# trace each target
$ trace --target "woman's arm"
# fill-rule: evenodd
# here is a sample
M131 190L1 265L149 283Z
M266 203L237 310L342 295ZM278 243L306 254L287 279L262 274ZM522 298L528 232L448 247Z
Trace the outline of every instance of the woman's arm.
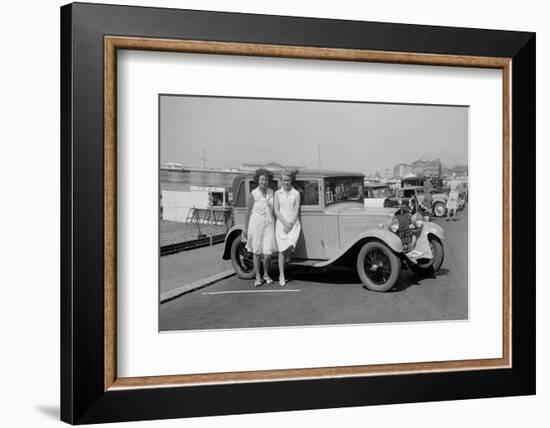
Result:
M279 200L278 193L274 192L274 214L275 216L285 227L289 225L282 215L280 211L280 205Z
M301 203L301 196L300 192L297 192L297 194L295 202L294 207L293 206L294 211L292 214L291 218L288 223L289 223L290 228L291 227L295 224L298 219L299 212Z
M247 237L247 234L250 216L254 203L254 199L251 194L248 194L247 197L246 206L247 208L245 216L244 224L244 228L242 232L242 236Z
M291 225L283 216L280 211L280 208L279 197L277 193L275 193L274 198L274 213L277 219L281 221L281 222L285 228L285 229L290 228L292 227L292 223Z

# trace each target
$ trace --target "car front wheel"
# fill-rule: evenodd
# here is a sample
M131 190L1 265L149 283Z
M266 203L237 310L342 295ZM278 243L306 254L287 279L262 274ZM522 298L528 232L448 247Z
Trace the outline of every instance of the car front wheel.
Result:
M241 236L237 236L232 243L231 248L231 260L234 270L238 276L242 279L251 279L255 277L254 267L253 260L253 254L246 249L244 241L242 242Z
M424 276L434 275L440 268L443 262L444 256L444 249L442 244L437 238L430 237L429 239L431 251L433 256L433 258L425 263L419 263L410 265L411 270L417 274Z
M394 286L398 279L401 271L401 262L395 253L389 247L382 243L377 241L372 241L364 244L358 254L357 259L357 271L360 278L363 283L369 290L382 292L390 290Z
M433 208L433 212L436 217L443 217L446 213L446 209L445 205L441 202L436 202L438 203L435 203Z

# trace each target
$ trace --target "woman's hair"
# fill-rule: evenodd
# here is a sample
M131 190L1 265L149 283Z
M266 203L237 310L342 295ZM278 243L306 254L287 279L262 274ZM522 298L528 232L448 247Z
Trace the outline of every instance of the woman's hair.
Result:
M260 168L255 171L255 173L254 178L256 182L259 182L259 178L263 175L264 176L270 181L272 180L273 176L272 172L264 168Z
M290 177L292 183L293 181L294 183L298 171L297 169L293 169L287 168L289 169L283 169L281 173L281 177L286 176Z

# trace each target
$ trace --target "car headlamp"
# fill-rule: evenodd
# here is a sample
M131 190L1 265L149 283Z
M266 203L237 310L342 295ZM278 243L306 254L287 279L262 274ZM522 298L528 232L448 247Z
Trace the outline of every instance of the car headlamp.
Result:
M399 227L399 222L397 218L396 217L392 217L390 221L390 230L395 233L398 231Z
M422 215L419 213L415 213L411 218L411 223L415 226L419 228L422 227L424 221Z

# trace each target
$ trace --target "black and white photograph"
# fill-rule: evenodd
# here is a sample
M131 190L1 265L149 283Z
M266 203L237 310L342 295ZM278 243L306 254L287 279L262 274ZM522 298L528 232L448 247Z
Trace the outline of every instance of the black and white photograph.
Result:
M465 105L406 104L333 100L257 98L174 94L159 94L159 331L205 330L468 320L468 182L469 108Z
M3 381L6 397L2 411L2 426L33 428L122 423L124 428L240 428L405 426L412 428L493 426L515 428L547 420L550 397L550 312L543 307L550 297L543 266L550 255L546 167L550 164L550 101L550 27L544 2L465 1L448 8L434 0L378 2L338 1L103 0L6 2L2 14L3 56L2 191Z

